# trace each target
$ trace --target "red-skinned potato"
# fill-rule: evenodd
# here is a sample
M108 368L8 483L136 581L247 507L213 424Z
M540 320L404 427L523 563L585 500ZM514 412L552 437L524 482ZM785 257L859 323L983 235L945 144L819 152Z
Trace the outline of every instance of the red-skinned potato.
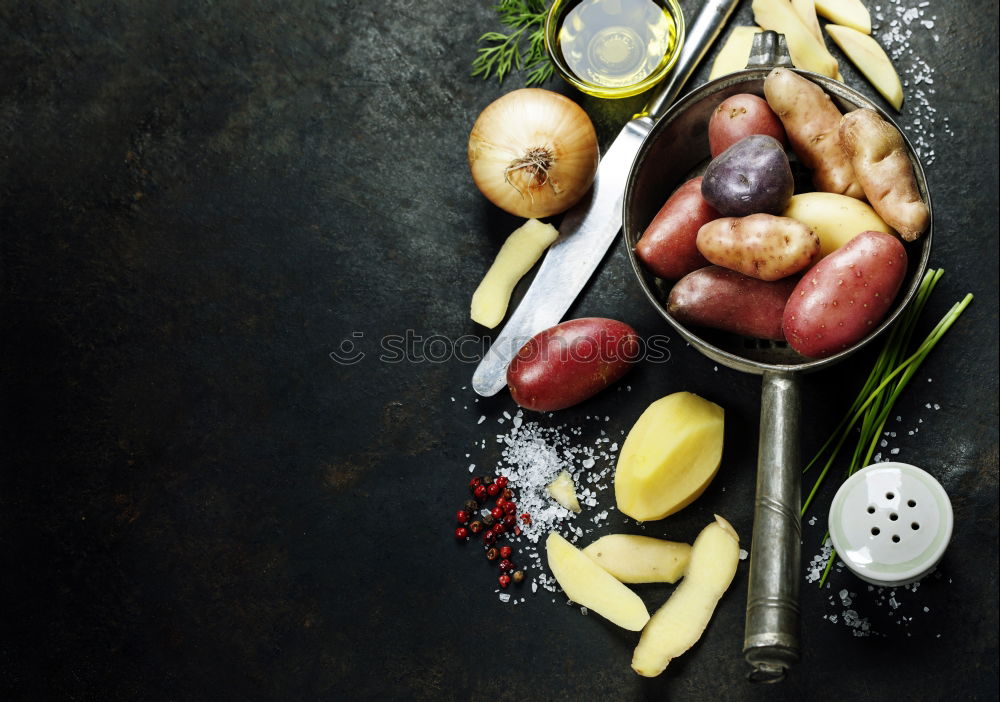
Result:
M696 247L697 233L701 226L721 216L701 195L702 176L686 182L672 194L645 230L635 247L636 254L649 271L660 277L671 280L680 278L690 272L710 264Z
M788 278L776 281L763 281L717 266L710 266L690 273L676 283L669 294L667 308L671 315L682 324L710 327L750 337L783 341L782 318L785 305L797 282L798 278Z
M787 138L780 120L764 99L752 94L743 93L731 96L722 102L713 113L708 126L708 133L711 157L716 157L732 145L747 136L755 134L771 136L783 145L787 145Z
M617 320L591 317L567 321L538 333L521 348L508 367L507 381L513 398L518 405L526 409L538 411L554 411L580 403L621 378L638 358L640 350L639 336L631 326Z
M879 324L890 308L902 284L907 268L907 256L903 245L893 236L881 232L865 231L820 261L804 275L795 288L786 305L783 317L783 330L789 345L800 354L812 358L823 358L844 350L861 340Z

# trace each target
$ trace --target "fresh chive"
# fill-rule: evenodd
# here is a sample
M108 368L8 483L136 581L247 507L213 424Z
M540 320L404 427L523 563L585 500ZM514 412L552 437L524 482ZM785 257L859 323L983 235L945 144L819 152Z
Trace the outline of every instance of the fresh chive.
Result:
M807 471L826 455L825 463L802 507L803 516L836 460L848 438L859 424L859 435L846 471L845 478L869 463L896 401L924 360L973 299L972 294L968 294L951 308L911 354L904 357L926 303L944 271L940 269L927 271L911 304L890 331L868 377L848 411L829 437L803 471ZM837 553L832 550L819 583L821 588L826 580ZM829 536L828 532L823 539L824 543Z

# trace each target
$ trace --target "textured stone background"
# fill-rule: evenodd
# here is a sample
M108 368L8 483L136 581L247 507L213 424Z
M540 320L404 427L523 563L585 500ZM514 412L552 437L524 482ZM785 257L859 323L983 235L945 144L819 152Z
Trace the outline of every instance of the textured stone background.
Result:
M506 393L472 406L469 363L379 363L377 340L387 334L480 334L467 317L468 298L515 219L492 208L471 184L464 143L477 112L508 88L468 76L477 36L497 27L488 2L38 2L0 5L0 228L2 455L0 494L0 698L11 700L256 699L396 700L719 699L996 699L997 688L997 3L935 2L936 32L916 32L910 51L933 68L933 114L905 106L900 123L937 122L925 146L936 214L933 264L948 271L929 309L935 319L968 290L978 298L928 363L898 413L925 421L918 436L901 438L901 457L936 471L955 502L957 530L940 572L921 588L911 625L872 621L887 637L861 639L823 619L837 590L864 587L842 572L825 593L803 584L803 662L779 687L749 688L741 655L745 563L702 642L656 680L640 680L627 666L636 637L541 594L514 608L498 602L480 555L452 541L450 515L462 499L469 447L486 438L486 466L497 459L494 417L514 407ZM729 424L724 472L703 498L671 521L671 532L689 538L718 510L750 539L759 379L718 368L674 339L669 364L636 368L629 393L612 391L546 422L584 425L590 414L610 415L609 432L627 430L646 403L673 390L692 390L726 405ZM665 331L636 286L620 241L569 314L623 317L646 335ZM849 402L872 354L806 379L804 452L815 449ZM554 79L548 86L582 101L607 144L642 99L609 104L584 98ZM357 365L338 365L328 357L347 339L370 355ZM804 558L816 552L825 522L805 528ZM849 85L875 96L857 73L844 66ZM655 608L670 588L649 588L642 595ZM736 21L750 23L749 2Z

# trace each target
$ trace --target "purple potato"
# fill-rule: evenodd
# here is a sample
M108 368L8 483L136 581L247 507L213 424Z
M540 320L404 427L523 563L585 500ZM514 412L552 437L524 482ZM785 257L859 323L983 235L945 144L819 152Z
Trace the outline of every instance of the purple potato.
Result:
M735 143L710 162L704 174L701 191L704 199L724 216L739 217L757 213L778 214L782 213L794 191L794 182L788 158L780 142L768 135L750 135Z

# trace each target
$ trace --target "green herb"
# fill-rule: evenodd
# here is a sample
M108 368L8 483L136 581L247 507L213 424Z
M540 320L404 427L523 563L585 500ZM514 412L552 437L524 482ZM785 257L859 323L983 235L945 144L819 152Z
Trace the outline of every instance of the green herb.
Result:
M916 349L913 353L904 358L917 322L932 291L943 274L943 269L932 270L925 274L914 300L891 330L865 384L846 415L804 470L808 472L829 450L829 455L802 508L803 516L839 454L846 440L860 421L860 435L846 473L846 478L868 464L896 400L929 353L970 303L973 297L970 293L953 306ZM819 584L823 587L837 553L832 550ZM830 536L828 531L823 542Z
M501 84L510 71L528 70L526 85L543 84L551 75L554 69L544 46L544 26L548 3L544 0L500 0L494 8L502 24L510 31L506 34L501 32L486 32L477 40L488 45L478 49L477 56L472 64L472 76L482 76L485 80L494 74Z

